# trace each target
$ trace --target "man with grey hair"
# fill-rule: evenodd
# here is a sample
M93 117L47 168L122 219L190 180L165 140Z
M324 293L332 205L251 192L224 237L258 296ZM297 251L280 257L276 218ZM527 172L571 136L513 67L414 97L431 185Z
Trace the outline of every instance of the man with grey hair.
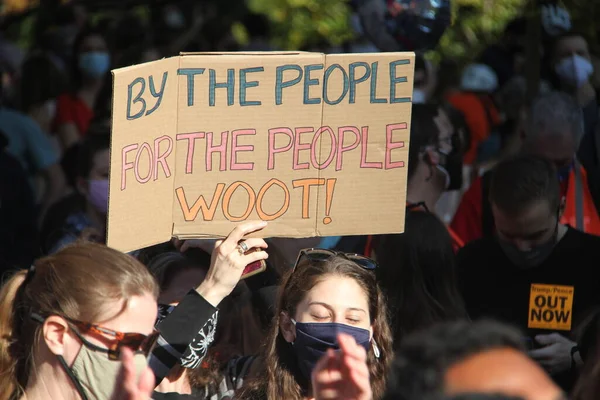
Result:
M538 97L531 107L528 132L526 133L525 140L526 144L534 143L540 136L551 136L556 139L570 142L565 150L578 149L584 133L584 123L582 110L572 98L573 97L561 92L553 91ZM567 158L572 159L574 154L569 154Z
M598 96L591 79L594 72L589 44L585 37L575 31L571 31L556 37L549 50L551 66L556 76L560 90L572 96L583 111L585 127L585 133L578 153L579 161L584 165L588 172L597 173L599 169L600 147L599 107Z
M580 107L569 95L559 92L550 92L537 98L530 109L526 132L521 133L521 152L541 157L552 162L557 170L557 178L560 183L561 198L564 204L560 223L569 225L578 230L600 236L600 219L597 211L600 198L595 175L590 176L578 160L576 155L584 134L583 114ZM466 242L481 238L494 236L494 220L488 197L488 191L491 173L489 172L473 182L468 191L464 194L451 225L452 229Z

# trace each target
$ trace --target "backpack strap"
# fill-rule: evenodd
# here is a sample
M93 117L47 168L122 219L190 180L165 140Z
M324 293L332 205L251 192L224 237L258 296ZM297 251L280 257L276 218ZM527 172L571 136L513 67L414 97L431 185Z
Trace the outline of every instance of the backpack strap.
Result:
M492 171L488 171L483 175L481 179L482 199L482 229L483 237L489 237L493 236L494 232L494 220L489 199L489 194Z

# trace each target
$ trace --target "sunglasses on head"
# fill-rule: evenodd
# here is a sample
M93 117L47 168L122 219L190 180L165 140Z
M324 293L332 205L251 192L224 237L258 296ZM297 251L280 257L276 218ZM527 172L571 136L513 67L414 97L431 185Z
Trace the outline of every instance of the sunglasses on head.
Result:
M145 335L140 333L125 333L116 331L86 322L79 321L64 317L61 317L66 320L72 330L85 346L94 351L102 352L107 354L110 360L120 360L121 348L126 347L130 349L134 352L140 352L148 356L154 346L159 335L158 330L149 335ZM106 339L106 335L114 338L107 348L101 347L90 342L83 337L82 334L91 334ZM35 322L43 323L46 319L37 313L32 313L31 317Z
M332 250L324 249L311 248L300 250L299 254L293 269L295 270L301 261L306 258L307 259L314 262L322 262L334 257L339 256L349 260L355 263L362 268L368 270L374 270L379 266L376 262L369 258L358 254L340 252Z

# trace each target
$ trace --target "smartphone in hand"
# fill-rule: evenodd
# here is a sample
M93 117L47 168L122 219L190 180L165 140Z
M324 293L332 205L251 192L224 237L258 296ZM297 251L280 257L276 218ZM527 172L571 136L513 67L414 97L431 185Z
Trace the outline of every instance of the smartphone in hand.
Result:
M266 263L263 259L258 261L254 262L246 266L242 274L241 279L244 279L253 276L266 270Z

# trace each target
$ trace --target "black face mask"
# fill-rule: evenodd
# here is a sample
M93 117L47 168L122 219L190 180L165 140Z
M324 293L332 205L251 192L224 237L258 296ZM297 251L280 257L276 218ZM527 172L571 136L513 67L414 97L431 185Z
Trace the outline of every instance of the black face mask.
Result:
M450 178L450 183L446 190L449 191L460 190L463 185L463 158L461 153L453 150L447 157L446 162L444 167L447 171Z
M463 183L463 161L461 152L454 150L458 147L453 146L453 150L448 154L446 154L440 150L437 151L444 156L445 160L443 163L438 165L437 168L443 172L446 176L446 186L445 190L448 191L461 190Z

